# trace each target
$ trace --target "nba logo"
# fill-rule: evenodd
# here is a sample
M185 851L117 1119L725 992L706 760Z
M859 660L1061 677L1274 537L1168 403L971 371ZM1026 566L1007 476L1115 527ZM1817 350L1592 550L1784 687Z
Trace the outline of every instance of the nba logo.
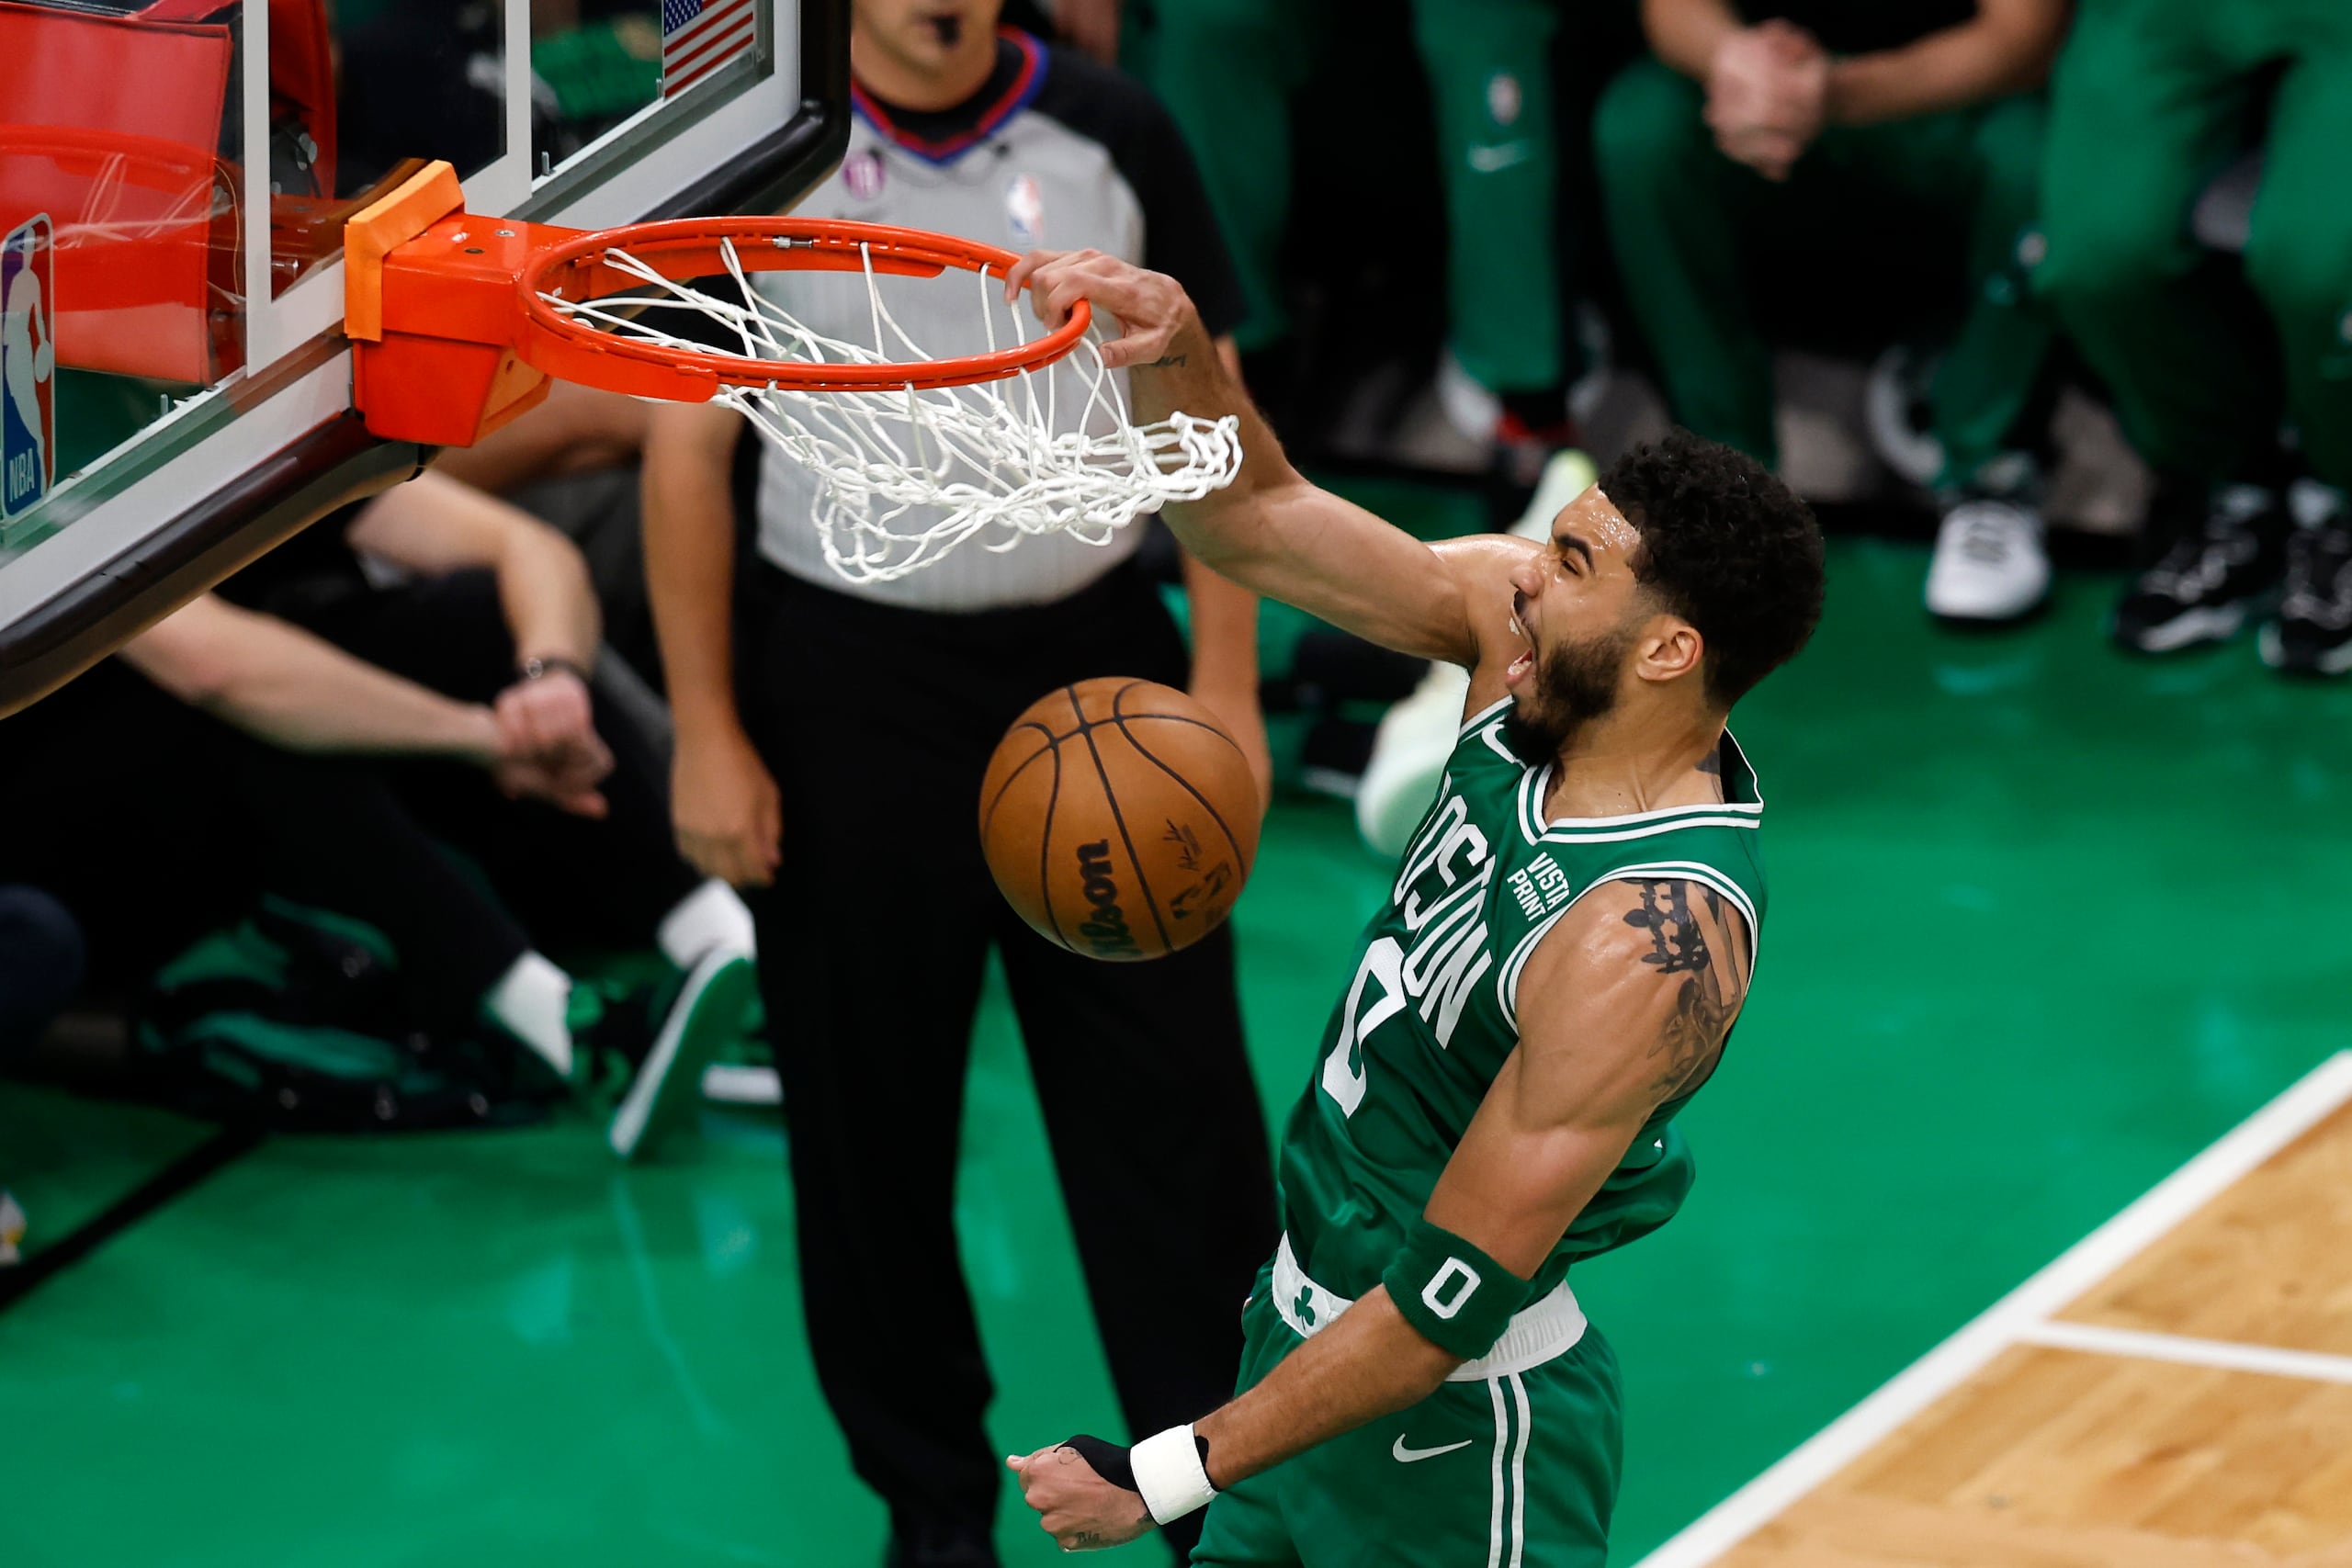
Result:
M45 499L53 479L53 378L55 356L52 332L54 289L51 219L43 213L26 221L0 242L0 521L17 518Z
M1023 174L1013 178L1007 187L1006 207L1009 228L1016 249L1035 248L1044 243L1045 220L1041 186L1034 175Z
M1522 105L1522 89L1516 77L1508 72L1498 72L1490 76L1487 85L1486 95L1487 106L1492 119L1497 126L1506 128L1512 126L1519 118Z
M861 200L870 200L879 195L884 182L884 165L880 153L869 149L852 154L842 166L843 184L853 197Z

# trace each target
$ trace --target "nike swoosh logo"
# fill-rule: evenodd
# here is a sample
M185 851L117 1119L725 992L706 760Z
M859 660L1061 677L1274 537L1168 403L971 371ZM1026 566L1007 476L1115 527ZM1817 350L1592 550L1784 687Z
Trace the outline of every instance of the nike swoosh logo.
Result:
M1474 1439L1465 1439L1447 1445L1424 1449L1412 1449L1408 1447L1404 1435L1399 1435L1392 1450L1392 1457L1400 1463L1410 1463L1469 1447Z
M1533 150L1528 142L1521 141L1493 146L1472 146L1467 150L1466 158L1473 169L1481 173L1498 172L1530 160L1533 155Z

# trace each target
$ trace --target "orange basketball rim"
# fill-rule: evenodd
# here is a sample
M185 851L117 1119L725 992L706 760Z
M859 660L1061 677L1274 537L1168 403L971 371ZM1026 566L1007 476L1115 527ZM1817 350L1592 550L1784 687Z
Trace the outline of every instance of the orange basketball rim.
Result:
M1067 355L1087 333L1091 313L1082 300L1052 333L992 352L954 358L873 364L778 360L702 352L614 335L561 307L634 294L646 287L643 274L611 265L615 252L672 282L728 275L729 254L742 272L835 271L929 278L954 269L1002 276L1020 258L995 246L914 230L851 221L763 217L694 218L589 231L468 214L453 168L435 163L352 219L346 230L345 333L354 344L354 404L377 436L466 446L538 403L553 378L639 397L690 402L708 400L721 385L845 392L969 386L1039 368Z

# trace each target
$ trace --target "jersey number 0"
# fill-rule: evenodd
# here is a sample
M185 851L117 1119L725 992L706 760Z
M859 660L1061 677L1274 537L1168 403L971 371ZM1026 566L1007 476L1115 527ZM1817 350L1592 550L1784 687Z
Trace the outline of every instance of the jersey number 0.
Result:
M1325 1062L1321 1078L1322 1089L1339 1104L1344 1116L1352 1116L1368 1089L1362 1049L1363 1041L1384 1021L1404 1009L1408 1001L1402 976L1403 949L1396 939L1383 936L1371 944L1351 987L1344 1009L1340 1038ZM1367 1011L1363 1008L1368 984L1377 981L1381 994Z

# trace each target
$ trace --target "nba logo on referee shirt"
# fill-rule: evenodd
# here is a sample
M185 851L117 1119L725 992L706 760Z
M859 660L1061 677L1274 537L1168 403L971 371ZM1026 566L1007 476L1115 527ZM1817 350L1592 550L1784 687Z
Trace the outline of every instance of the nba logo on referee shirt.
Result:
M842 165L843 183L852 197L861 200L869 200L880 195L885 176L883 159L877 152L869 149L852 153Z
M51 220L45 213L28 220L0 242L0 521L19 516L44 499L52 481L54 442L53 395L55 353L52 335L54 288Z
M1011 235L1016 248L1026 249L1044 244L1045 220L1041 185L1034 175L1023 174L1016 176L1008 184L1006 194L1006 212Z

